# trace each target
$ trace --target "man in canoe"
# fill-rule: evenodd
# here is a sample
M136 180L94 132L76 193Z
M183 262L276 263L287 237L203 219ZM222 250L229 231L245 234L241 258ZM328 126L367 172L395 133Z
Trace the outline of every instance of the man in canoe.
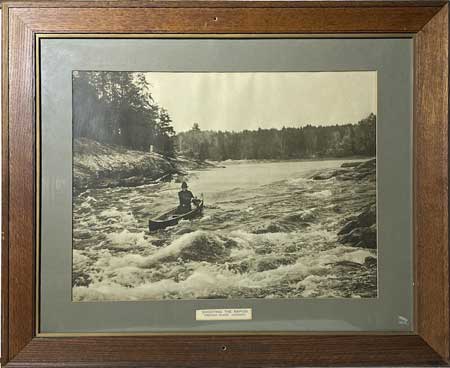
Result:
M195 197L194 196L191 191L188 190L188 186L186 182L183 182L181 186L182 190L178 193L179 199L179 206L177 210L177 213L182 214L189 212L192 210L191 205L192 202Z

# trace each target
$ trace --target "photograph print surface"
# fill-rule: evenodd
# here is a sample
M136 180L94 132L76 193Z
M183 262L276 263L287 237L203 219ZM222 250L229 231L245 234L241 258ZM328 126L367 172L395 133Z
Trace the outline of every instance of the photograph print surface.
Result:
M376 122L377 118L377 73L373 71L319 72L222 73L73 71L73 301L98 301L190 299L297 298L377 298Z

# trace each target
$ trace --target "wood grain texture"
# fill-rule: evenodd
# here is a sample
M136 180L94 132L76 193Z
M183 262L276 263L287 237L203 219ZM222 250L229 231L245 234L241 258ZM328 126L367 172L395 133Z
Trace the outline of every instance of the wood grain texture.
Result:
M448 196L448 62L448 6L446 6L416 35L415 50L415 120L414 124L415 168L415 227L416 271L416 292L417 298L416 313L418 333L437 351L448 360L450 343L449 332L450 319L449 290Z
M441 7L446 4L446 0L366 0L362 1L356 0L329 0L319 1L315 0L295 1L288 1L284 0L276 1L252 1L230 0L226 1L222 0L180 0L158 0L154 1L144 0L61 0L57 1L41 0L36 0L32 1L28 0L4 0L3 3L7 3L12 7L86 7L90 8L95 7L145 7L156 8L160 7L171 8L184 8L188 7L199 8L219 8L223 7L228 8L289 8L322 7L354 7L355 5L359 7L396 7L400 6L423 7Z
M7 83L2 83L2 210L2 253L1 251L2 263L1 294L2 298L1 303L2 317L1 326L2 340L1 338L2 362L8 361L9 341L9 316L8 312L9 294L9 202L9 149L8 110L8 87ZM8 54L8 23L7 12L2 12L2 77L2 81L8 81L8 58L3 56Z
M448 88L443 85L448 72L448 11L441 1L369 1L244 2L240 1L172 2L118 1L17 2L4 4L5 47L10 53L4 55L5 72L3 115L5 122L3 130L3 188L4 202L2 210L6 220L3 224L4 250L2 305L3 342L2 347L3 362L12 367L74 367L83 366L100 367L143 366L164 367L184 366L191 367L278 366L441 365L448 356L449 341L448 292L448 266L446 192ZM34 323L35 288L34 269L34 169L34 69L33 44L35 32L58 33L263 33L366 33L419 32L417 40L415 131L416 159L415 176L418 261L417 284L418 336L372 335L344 335L206 336L35 338Z
M32 360L36 365L56 367L103 366L126 367L218 367L276 367L323 366L360 366L389 364L390 365L443 365L442 359L417 336L372 336L368 335L350 336L288 336L189 336L167 337L113 337L91 338L36 338L7 366L24 367Z
M33 32L23 25L21 20L9 13L9 31L8 76L8 108L8 119L7 123L9 156L9 192L9 236L8 257L9 267L8 274L3 276L8 278L8 325L9 343L7 356L11 358L18 354L33 337L34 303L34 204L35 197L34 188L34 123L33 84L34 78L33 63Z
M263 33L387 33L409 33L419 31L439 9L439 7L412 7L408 6L386 7L369 7L365 6L360 8L338 7L274 8L195 8L191 7L185 8L80 8L75 11L71 8L14 8L10 10L30 28L38 32L84 33L95 30L99 33Z

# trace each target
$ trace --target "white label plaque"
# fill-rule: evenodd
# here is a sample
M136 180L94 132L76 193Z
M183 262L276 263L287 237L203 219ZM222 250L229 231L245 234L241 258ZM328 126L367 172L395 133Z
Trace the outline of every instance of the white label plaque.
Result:
M196 321L217 320L252 320L252 308L242 308L238 309L234 308L228 309L212 309L196 310Z

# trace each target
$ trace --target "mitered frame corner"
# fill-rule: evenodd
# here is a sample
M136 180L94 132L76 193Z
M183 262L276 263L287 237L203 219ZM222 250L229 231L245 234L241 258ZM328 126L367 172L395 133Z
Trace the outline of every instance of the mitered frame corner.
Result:
M2 292L2 364L19 367L43 365L62 366L70 365L99 366L173 366L189 362L189 366L234 366L237 362L246 366L357 365L447 365L450 358L449 254L448 231L448 64L449 28L448 5L443 1L304 1L285 2L217 1L213 2L193 1L180 2L119 0L114 2L93 1L27 2L4 2L3 7L3 119L2 142L3 219ZM130 336L37 338L35 277L36 263L36 129L35 70L36 34L66 34L95 33L246 34L313 34L325 37L329 34L381 36L390 33L414 34L414 194L415 306L416 326L413 334L300 334L213 336ZM325 18L332 20L325 25L319 20Z

